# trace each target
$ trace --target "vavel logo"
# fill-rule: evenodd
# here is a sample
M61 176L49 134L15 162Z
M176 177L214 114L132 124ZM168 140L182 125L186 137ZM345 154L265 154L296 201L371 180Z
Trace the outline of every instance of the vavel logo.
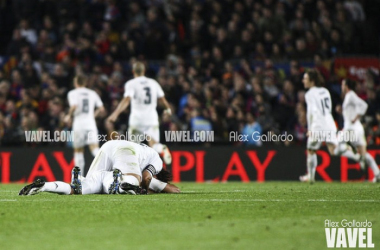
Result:
M325 220L325 231L327 247L330 248L374 248L375 246L372 239L372 222L367 221L360 222L355 220L349 221L344 218L341 222L337 221Z

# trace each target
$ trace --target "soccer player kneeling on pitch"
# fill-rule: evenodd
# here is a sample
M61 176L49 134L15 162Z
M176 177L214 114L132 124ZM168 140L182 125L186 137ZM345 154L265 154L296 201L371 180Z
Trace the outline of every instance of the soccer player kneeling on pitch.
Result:
M358 162L362 165L365 165L364 160L360 155L353 152L351 148L345 143L339 143L336 135L337 129L331 113L332 103L330 93L326 88L322 87L324 80L320 73L315 69L311 69L306 72L303 77L303 81L304 87L308 90L305 96L305 100L307 105L307 123L308 127L307 154L307 174L303 176L300 176L300 181L313 183L315 180L315 173L317 165L318 165L316 152L321 146L322 142L326 142L330 155L343 156L354 160Z
M100 148L91 165L86 178L82 178L80 172L79 168L74 168L73 172L72 185L74 188L75 193L88 194L92 194L101 192L103 184L103 192L107 193L106 191L110 183L119 180L114 176L123 174L123 178L127 178L129 184L136 186L140 186L147 193L149 188L157 192L164 190L166 192L179 192L179 190L173 185L160 182L153 177L155 176L166 182L171 180L171 176L167 171L162 169L162 161L157 152L153 149L145 145L122 140L112 140L107 142ZM29 193L28 189L35 188L34 184L40 187L47 185L37 182L29 185L25 187L26 191L21 190L20 194L25 192ZM60 184L64 185L61 183L53 182L50 186L54 188ZM65 187L65 194L70 194L68 186ZM95 190L87 190L87 188L91 189L94 182ZM83 188L83 182L90 183ZM115 186L114 192L119 192ZM81 191L76 191L81 189Z

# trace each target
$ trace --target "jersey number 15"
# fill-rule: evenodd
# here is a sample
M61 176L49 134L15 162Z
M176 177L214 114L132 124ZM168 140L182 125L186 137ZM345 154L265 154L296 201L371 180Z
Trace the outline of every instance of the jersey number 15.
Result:
M329 99L328 97L324 97L326 98L319 100L321 101L322 111L323 115L325 115L325 109L329 114L330 112Z

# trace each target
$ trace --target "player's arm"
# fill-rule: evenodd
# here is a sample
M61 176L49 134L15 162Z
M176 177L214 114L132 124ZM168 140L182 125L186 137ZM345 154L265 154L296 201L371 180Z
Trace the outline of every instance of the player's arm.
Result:
M104 117L106 114L107 113L105 109L102 101L98 94L95 94L95 105L96 109L94 115L95 118L99 116L100 116Z
M105 110L104 106L100 106L102 107L98 107L95 111L94 116L95 118L99 116L104 116L106 114L106 110Z
M152 165L149 165L142 173L142 178L141 185L142 189L144 189L148 191L149 187L150 184L153 177L153 175L150 171L150 170L147 169L147 168Z
M311 96L306 94L305 96L305 100L307 107L306 113L307 123L307 127L309 131L311 129L312 117L312 102L310 97ZM310 133L307 133L307 137L309 134Z
M352 121L352 123L354 123L358 120L366 113L368 106L368 104L366 102L356 95L352 97L355 107L355 111L356 115Z
M152 178L152 179L149 186L149 191L152 191L149 193L180 193L180 189L176 186L172 184L161 181L156 178Z
M66 123L70 123L71 121L71 119L77 107L77 100L75 94L73 92L69 92L68 95L68 101L70 108L67 115L64 118L64 122Z
M164 109L164 113L168 114L170 116L172 114L170 106L168 102L165 97L164 91L163 90L159 84L160 83L156 82L157 94L157 98L159 105L164 106L165 110Z
M164 112L168 114L169 115L171 115L172 114L170 106L168 102L164 96L159 98L158 99L159 104L165 107L165 108Z
M130 102L130 97L128 96L126 97L124 97L118 105L116 109L115 108L114 112L106 119L111 122L115 122L120 114L122 112L129 106Z

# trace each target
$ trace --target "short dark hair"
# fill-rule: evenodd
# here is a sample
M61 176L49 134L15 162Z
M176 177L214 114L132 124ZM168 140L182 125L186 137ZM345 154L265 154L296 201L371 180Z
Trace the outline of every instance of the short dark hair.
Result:
M355 92L356 86L356 81L354 81L350 79L346 78L345 81L346 86L351 90L354 90Z
M317 69L310 69L305 72L308 74L310 81L313 81L316 87L320 87L324 85L324 79L323 77Z
M156 176L159 181L160 179L160 181L168 183L168 182L172 181L173 177L171 173L167 170L166 169L162 169Z
M86 77L83 75L78 75L73 79L76 79L77 83L77 85L82 86L84 86L86 82Z

